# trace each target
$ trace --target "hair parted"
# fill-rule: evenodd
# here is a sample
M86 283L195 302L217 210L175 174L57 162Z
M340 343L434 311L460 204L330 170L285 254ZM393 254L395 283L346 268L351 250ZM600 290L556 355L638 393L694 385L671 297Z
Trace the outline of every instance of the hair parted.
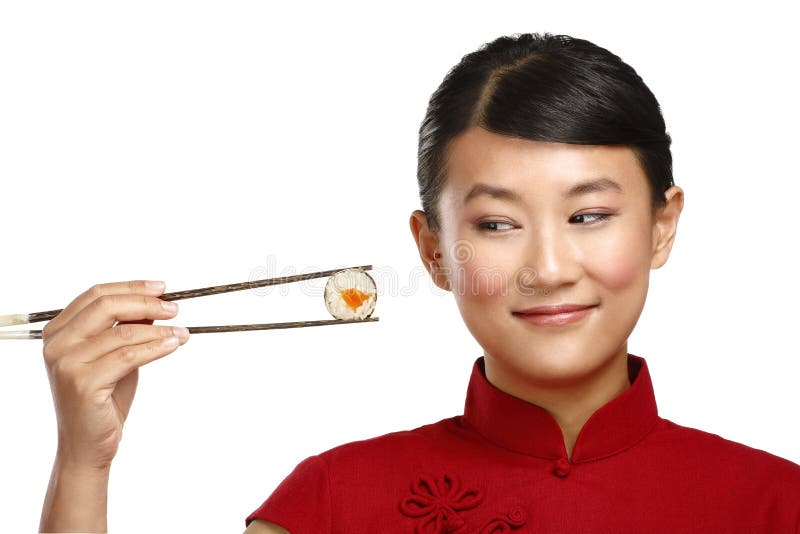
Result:
M448 147L453 138L472 126L478 126L495 133L532 140L579 144L630 146L649 180L653 208L665 205L664 192L673 185L671 143L658 101L635 70L611 52L586 40L564 35L524 33L499 37L464 56L458 64L451 68L431 97L419 133L417 176L421 201L431 230L436 232L440 227L438 201L446 179Z

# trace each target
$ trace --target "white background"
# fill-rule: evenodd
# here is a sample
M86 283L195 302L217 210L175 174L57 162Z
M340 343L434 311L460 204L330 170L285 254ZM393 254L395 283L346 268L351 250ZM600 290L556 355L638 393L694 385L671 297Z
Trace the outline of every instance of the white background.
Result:
M661 416L800 462L797 322L798 120L795 28L788 14L764 1L749 9L695 2L690 11L608 2L560 7L538 2L437 2L393 5L328 3L196 2L5 2L0 5L0 171L3 242L0 314L59 309L94 283L141 278L164 279L170 291L371 263L379 288L376 323L288 330L196 335L172 355L145 366L110 481L109 526L113 532L242 532L245 518L304 457L346 442L413 427L461 413L472 363L482 352L464 325L451 296L433 287L424 273L407 221L419 205L416 179L417 132L431 93L462 56L500 35L531 31L571 34L603 45L634 67L659 99L673 140L675 180L687 194L671 259L652 275L647 303L628 350L648 359ZM56 446L55 419L39 341L0 341L0 504L2 532L35 532ZM320 283L250 291L183 301L175 325L207 325L326 318Z

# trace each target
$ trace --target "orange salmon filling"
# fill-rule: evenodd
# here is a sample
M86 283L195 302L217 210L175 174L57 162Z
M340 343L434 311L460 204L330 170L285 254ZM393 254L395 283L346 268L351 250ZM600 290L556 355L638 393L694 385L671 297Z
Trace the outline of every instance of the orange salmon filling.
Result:
M342 292L341 296L345 303L354 311L358 309L369 297L369 295L354 288L350 288Z

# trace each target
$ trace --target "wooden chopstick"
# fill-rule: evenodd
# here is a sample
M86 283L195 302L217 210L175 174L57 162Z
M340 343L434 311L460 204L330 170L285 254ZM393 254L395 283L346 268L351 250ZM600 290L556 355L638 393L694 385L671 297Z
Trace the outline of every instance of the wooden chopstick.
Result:
M185 299L255 288L290 283L303 280L329 276L348 267L330 270L280 277L222 285L165 293L157 297L163 300L170 301ZM0 326L7 326L31 323L49 320L58 315L63 309L53 310L23 314L0 315ZM372 270L372 265L356 266L348 269ZM266 323L270 324L293 324L291 323ZM216 327L195 327L199 328L218 328ZM273 328L291 328L285 326ZM239 325L243 326L254 326L252 325ZM34 330L30 332L38 332Z
M239 331L262 330L293 328L353 323L378 321L379 317L370 317L363 319L346 319L342 320L338 319L326 320L300 321L276 323L212 326L191 326L187 328L191 334L202 333L214 333ZM0 331L0 339L42 339L42 330L19 330L17 331Z

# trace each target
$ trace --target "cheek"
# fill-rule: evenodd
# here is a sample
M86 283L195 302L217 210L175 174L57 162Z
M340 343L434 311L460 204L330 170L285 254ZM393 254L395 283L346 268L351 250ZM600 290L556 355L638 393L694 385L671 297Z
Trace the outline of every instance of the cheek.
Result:
M496 260L492 262L483 260L477 256L472 259L456 265L456 289L458 296L477 302L482 306L507 297L511 289L508 269Z
M592 277L611 291L620 291L639 284L647 276L650 263L650 244L648 238L640 233L621 231L612 236L607 236L597 241L603 245L592 247L592 253L587 256L587 269L592 273Z

